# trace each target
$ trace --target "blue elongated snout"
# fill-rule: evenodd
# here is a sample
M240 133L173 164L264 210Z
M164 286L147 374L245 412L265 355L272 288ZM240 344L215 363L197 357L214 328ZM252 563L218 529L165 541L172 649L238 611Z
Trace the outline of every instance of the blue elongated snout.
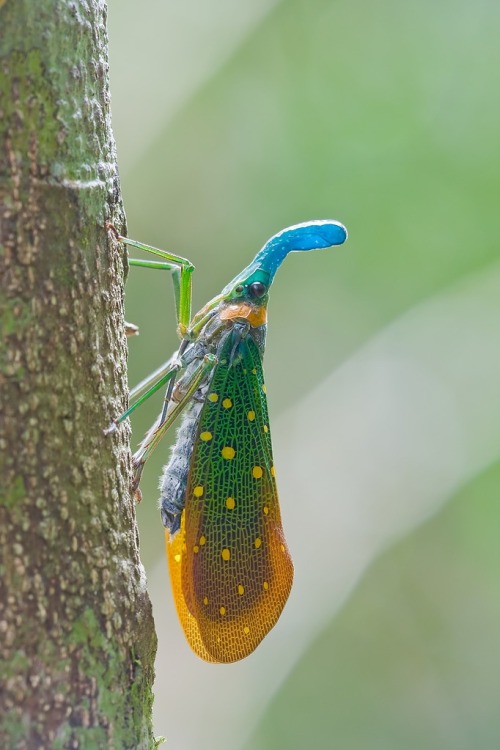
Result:
M263 283L269 289L277 270L287 255L291 252L306 251L340 245L348 238L347 230L340 222L333 220L316 220L295 225L284 229L272 237L268 241L257 254L252 262L223 289L220 296L224 297L229 294L231 299L239 295L238 287L242 285L248 285L256 281Z
M347 238L348 234L346 229L341 223L334 220L316 220L295 225L284 229L272 237L268 241L255 257L252 265L268 273L271 282L277 269L289 252L314 250L342 244Z

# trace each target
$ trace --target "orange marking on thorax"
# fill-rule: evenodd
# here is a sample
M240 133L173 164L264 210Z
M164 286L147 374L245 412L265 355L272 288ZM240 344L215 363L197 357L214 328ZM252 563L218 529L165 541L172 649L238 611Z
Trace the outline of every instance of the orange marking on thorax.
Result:
M266 324L267 320L267 311L265 307L261 306L254 306L248 303L242 302L229 305L222 310L219 317L223 320L232 320L238 318L247 319L251 326L255 328Z

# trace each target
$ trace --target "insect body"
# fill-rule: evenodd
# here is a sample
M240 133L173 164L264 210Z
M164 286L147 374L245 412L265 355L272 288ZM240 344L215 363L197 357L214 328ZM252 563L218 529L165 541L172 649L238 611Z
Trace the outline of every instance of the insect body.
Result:
M200 657L211 662L232 662L243 658L252 652L277 621L290 592L293 576L293 565L283 533L276 484L262 364L265 345L268 294L275 272L288 253L342 244L348 235L344 227L336 221L316 221L289 227L271 238L257 255L253 262L190 320L191 265L183 259L123 238L128 243L165 257L163 264L131 260L131 264L166 268L173 271L182 344L176 354L152 377L143 382L133 393L147 392L115 421L115 426L164 383L168 383L163 410L134 456L136 490L145 461L180 412L184 412L177 439L161 480L161 516L166 529L167 554L176 608L189 644Z

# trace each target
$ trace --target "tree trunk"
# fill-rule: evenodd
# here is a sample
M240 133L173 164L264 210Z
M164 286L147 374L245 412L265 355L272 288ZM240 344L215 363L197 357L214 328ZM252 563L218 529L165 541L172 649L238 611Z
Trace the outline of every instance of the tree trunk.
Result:
M0 0L0 313L2 341L0 356L0 570L0 747L11 750L51 748L153 748L151 721L153 662L156 643L143 570L139 560L134 505L130 495L130 455L126 428L104 438L103 429L126 404L126 350L123 329L123 249L105 227L110 220L123 232L124 222L110 118L105 2L89 0L85 3L66 0Z

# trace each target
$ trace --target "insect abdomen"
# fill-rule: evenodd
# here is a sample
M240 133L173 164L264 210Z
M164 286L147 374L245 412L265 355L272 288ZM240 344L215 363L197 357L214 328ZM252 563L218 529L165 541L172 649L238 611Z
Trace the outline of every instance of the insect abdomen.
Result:
M175 534L180 528L180 517L185 504L186 489L190 464L199 416L202 406L200 402L192 401L182 419L177 435L176 441L172 448L170 459L164 468L160 483L160 506L162 521L171 534Z

